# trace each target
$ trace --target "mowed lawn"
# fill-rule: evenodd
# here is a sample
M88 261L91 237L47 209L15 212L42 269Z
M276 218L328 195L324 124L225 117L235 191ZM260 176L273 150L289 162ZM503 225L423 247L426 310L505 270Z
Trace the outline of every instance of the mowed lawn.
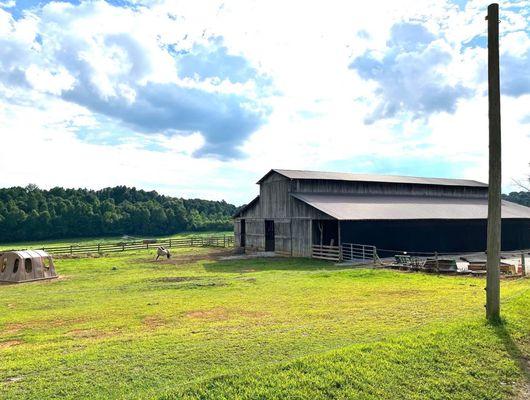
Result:
M530 279L507 280L502 283L503 326L491 327L484 322L484 279L478 278L432 275L384 270L338 268L329 263L300 259L265 259L217 261L204 249L178 249L173 262L153 262L153 251L121 253L107 257L55 260L60 280L0 286L0 399L146 399L286 399L491 399L526 398L528 388L527 361L530 356Z

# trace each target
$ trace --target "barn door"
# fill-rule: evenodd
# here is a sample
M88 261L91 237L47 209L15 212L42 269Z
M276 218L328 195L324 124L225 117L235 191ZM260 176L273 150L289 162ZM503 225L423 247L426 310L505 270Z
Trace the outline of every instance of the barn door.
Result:
M274 221L272 220L265 220L265 251L275 251L275 240Z
M241 219L240 224L240 247L245 247L246 245L246 226L245 219Z

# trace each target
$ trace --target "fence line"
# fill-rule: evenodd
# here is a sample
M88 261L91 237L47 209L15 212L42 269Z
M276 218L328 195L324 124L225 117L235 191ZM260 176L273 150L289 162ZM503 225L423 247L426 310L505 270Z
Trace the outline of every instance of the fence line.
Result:
M161 246L168 248L203 247L225 248L234 246L234 236L218 235L220 236L193 236L181 238L171 238L126 242L87 244L55 246L43 247L38 247L39 250L43 250L51 254L60 255L66 254L95 253L105 253L120 252L130 250L152 249Z

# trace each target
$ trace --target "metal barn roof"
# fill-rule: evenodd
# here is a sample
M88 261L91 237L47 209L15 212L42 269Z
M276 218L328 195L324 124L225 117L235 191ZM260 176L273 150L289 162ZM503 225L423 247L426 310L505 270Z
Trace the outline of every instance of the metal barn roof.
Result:
M292 196L338 220L401 220L424 219L486 219L488 208L487 199L435 197L405 196L336 195L316 194L291 194ZM506 201L502 201L502 218L510 219L521 218L530 218L530 208Z
M326 172L280 169L272 169L263 177L257 183L259 184L272 173L275 172L290 179L299 179L349 181L371 182L392 183L418 184L427 185L459 186L474 187L482 187L487 188L487 184L473 180L438 178L427 178L406 176L388 175L362 174L331 172Z

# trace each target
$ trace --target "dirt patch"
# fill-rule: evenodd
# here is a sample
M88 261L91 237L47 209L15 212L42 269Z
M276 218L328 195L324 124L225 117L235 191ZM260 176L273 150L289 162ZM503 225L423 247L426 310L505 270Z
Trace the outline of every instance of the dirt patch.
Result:
M102 331L95 329L75 329L68 332L67 335L71 337L82 339L86 338L95 339L104 338L112 335L111 333Z
M7 340L9 341L1 342L0 343L0 350L6 349L9 348L22 344L24 342L21 340Z
M98 258L107 256L109 254L103 253L78 253L74 254L59 254L53 255L54 259L71 259L90 258Z
M144 326L150 330L154 330L158 328L166 326L165 320L161 317L157 316L149 316L144 318L142 322Z
M187 312L185 315L186 317L194 319L199 319L213 321L222 321L243 316L244 317L255 318L257 319L265 317L269 315L268 313L264 312L241 310L237 310L229 309L222 307L212 309L208 310L199 310Z
M24 324L8 324L2 331L2 333L9 334L15 334L19 332L21 330L28 327Z
M144 259L139 261L154 263L162 265L178 265L194 263L199 261L210 260L218 260L226 256L233 254L234 249L226 249L217 249L209 251L205 253L176 254L173 254L170 259L163 259L155 260L154 257L148 260Z
M175 289L190 289L209 288L216 287L227 286L226 281L215 276L203 277L175 277L164 277L150 280L159 284L157 286L158 288Z
M186 316L193 319L204 319L212 321L219 321L228 320L229 316L228 310L224 308L214 308L216 309L191 311L186 313Z
M8 324L3 328L1 332L9 334L14 334L26 329L47 328L53 328L65 326L73 324L85 323L89 320L85 318L74 318L72 319L63 319L45 320L31 321L20 323L14 323Z
M182 277L176 276L178 277L165 277L156 279L153 281L160 282L186 282L199 280L202 278L194 277Z
M520 387L517 396L514 398L517 400L525 400L530 399L530 358L523 357L520 361L521 368L523 369L524 381Z
M5 383L13 383L18 382L24 379L22 378L24 377L9 377L4 380Z
M405 289L401 290L388 290L380 292L376 295L381 296L387 296L406 297L421 295L425 295L428 294L428 291L421 291L413 289Z

